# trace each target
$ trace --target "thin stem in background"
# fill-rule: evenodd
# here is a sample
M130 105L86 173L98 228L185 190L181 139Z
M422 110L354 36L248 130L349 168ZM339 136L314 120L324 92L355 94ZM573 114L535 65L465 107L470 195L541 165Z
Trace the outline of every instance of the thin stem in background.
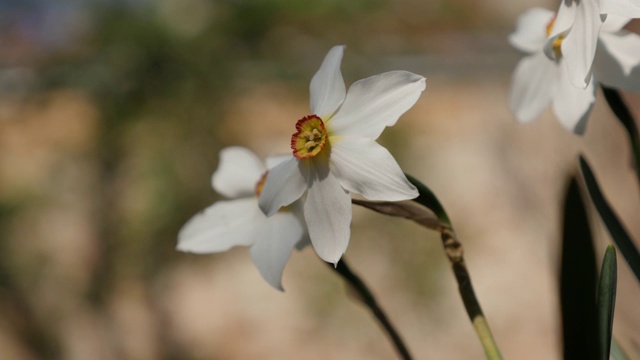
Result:
M493 336L488 323L484 315L479 302L475 294L471 280L463 255L463 247L452 228L444 227L441 232L441 237L446 254L451 264L458 286L461 297L468 315L480 340L486 355L488 359L503 359Z
M410 182L419 190L419 196L412 200L432 210L440 221L441 225L440 229L442 242L447 256L451 264L458 286L460 294L466 310L482 345L488 359L502 359L502 357L480 305L473 288L470 275L466 266L463 255L463 248L461 243L457 237L450 220L444 208L435 195L430 189L415 178L409 175L405 174Z
M462 245L455 234L445 211L433 193L416 179L408 176L406 177L419 189L420 196L413 200L425 207L418 207L412 204L404 202L376 202L352 199L352 203L386 215L404 218L413 221L426 228L440 232L445 252L451 264L465 308L479 338L488 359L502 359L499 349L494 339L487 321L483 314L479 303L473 289L470 276L464 261Z
M618 90L611 88L601 86L606 100L615 115L624 127L629 137L634 159L635 170L640 182L640 137L637 126L633 117Z
M354 273L350 269L346 261L343 257L334 268L333 264L327 263L328 266L339 274L357 293L362 303L366 305L382 326L395 347L401 359L407 360L411 360L412 358L402 339L382 309L378 304L374 296L363 281Z

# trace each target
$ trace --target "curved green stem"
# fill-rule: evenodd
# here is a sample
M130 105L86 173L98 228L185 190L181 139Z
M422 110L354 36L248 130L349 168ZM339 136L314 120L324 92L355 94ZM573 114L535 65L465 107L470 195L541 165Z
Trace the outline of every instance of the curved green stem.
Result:
M488 359L502 359L502 356L496 343L491 332L489 325L484 315L477 315L473 320L473 325L476 332L482 345L486 355Z
M351 271L344 257L335 265L326 263L329 267L338 273L352 288L357 293L359 300L369 308L372 313L380 323L392 342L401 359L407 360L411 360L412 358L407 348L399 334L377 302L374 296L360 277Z
M451 222L444 208L439 201L435 195L428 187L412 176L405 173L405 175L410 182L418 189L419 196L412 200L426 207L435 213L441 223L442 223L451 229L452 225Z
M441 222L441 237L445 252L451 264L459 289L460 294L466 310L485 352L488 360L502 359L501 354L492 334L488 323L483 313L479 302L476 296L471 282L471 278L465 263L463 255L463 248L455 233L450 220L444 208L430 189L415 178L409 175L405 174L410 182L419 190L419 196L414 201L428 208L433 211Z

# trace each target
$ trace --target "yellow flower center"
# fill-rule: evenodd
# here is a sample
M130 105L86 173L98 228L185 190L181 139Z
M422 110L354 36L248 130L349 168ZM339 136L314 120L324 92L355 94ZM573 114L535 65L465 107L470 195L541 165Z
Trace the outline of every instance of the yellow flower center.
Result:
M564 34L561 34L554 40L552 46L552 47L557 60L558 59L562 57L561 48L561 44L564 38ZM551 35L556 18L555 14L554 16L551 20L547 25L546 27L546 31L547 37Z
M292 135L291 142L291 146L294 156L299 159L304 159L314 157L320 153L327 143L327 132L321 118L315 115L309 115L299 120L296 124L296 132Z
M255 189L256 196L259 198L261 194L263 189L266 182L268 171L265 171L264 173L256 184Z

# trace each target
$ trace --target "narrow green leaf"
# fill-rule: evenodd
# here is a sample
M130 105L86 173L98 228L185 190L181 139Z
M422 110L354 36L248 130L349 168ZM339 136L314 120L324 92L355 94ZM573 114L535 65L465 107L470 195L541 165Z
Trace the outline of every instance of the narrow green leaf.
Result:
M640 253L635 246L633 241L621 222L602 193L593 173L589 165L583 156L580 156L580 165L585 182L592 201L609 232L614 242L617 246L638 280L640 281Z
M482 345L488 360L502 360L502 356L490 329L488 322L483 313L479 302L474 292L470 275L465 263L463 255L464 251L462 245L459 241L447 214L444 208L435 195L428 187L412 176L405 174L408 179L417 189L419 193L418 197L412 200L424 206L432 211L437 217L440 223L439 229L445 252L451 264L454 275L457 281L460 295L470 320Z
M410 182L417 188L419 192L419 196L412 200L426 207L434 212L440 221L449 226L451 226L451 223L447 214L444 208L439 201L435 195L428 187L418 180L412 176L405 173L405 175Z
M629 137L633 155L636 173L640 181L640 137L635 121L618 90L602 86L603 93L607 102L619 121L621 122Z
M585 207L580 194L576 179L572 178L565 198L560 281L560 289L565 360L594 360L600 358L600 343L598 339L598 314L596 304L596 261L592 238Z
M605 253L601 269L598 293L599 330L602 355L601 359L608 360L610 355L612 336L612 330L614 314L616 294L617 274L617 268L616 251L614 245L609 245Z
M395 328L383 310L379 305L375 297L361 278L351 270L344 257L334 266L332 263L326 263L329 267L341 276L350 286L356 298L369 308L369 309L379 322L390 339L399 355L401 359L406 360L413 359L407 347L401 337L399 333Z

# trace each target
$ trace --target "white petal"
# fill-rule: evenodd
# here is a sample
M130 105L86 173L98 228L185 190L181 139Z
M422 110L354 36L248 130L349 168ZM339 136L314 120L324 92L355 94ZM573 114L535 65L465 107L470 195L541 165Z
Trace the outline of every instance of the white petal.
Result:
M576 9L576 16L572 27L565 37L561 44L561 50L567 67L570 80L573 85L582 89L585 89L591 77L591 70L595 54L602 21L597 0L581 0Z
M553 109L555 114L562 125L566 128L578 134L582 134L586 127L586 123L594 103L595 99L595 90L597 85L594 81L590 81L586 89L577 88L571 84L566 73L559 75L558 90L553 100Z
M578 1L572 0L562 0L554 21L553 26L545 44L544 50L547 56L551 59L556 59L556 55L553 46L554 41L560 36L564 36L572 27L576 17Z
M265 159L265 163L268 169L271 169L283 162L284 162L293 158L293 156L291 153L283 155L278 155L270 156Z
M600 0L600 9L601 13L608 14L614 14L631 18L640 18L640 0Z
M255 186L266 169L260 160L249 150L243 147L234 146L225 148L220 151L220 158L218 167L212 177L212 186L214 190L228 198L235 198L243 196L255 195Z
M304 214L311 241L317 254L325 261L336 264L345 252L349 242L351 218L352 214L350 197L344 190L337 179L326 169L315 169L321 171L314 175L304 203Z
M614 33L622 30L625 25L631 20L631 18L623 16L612 14L607 14L604 22L601 28L601 35L603 32L608 33Z
M395 201L412 199L419 195L417 190L407 179L396 161L386 148L369 139L350 139L332 144L331 155L331 161L332 171L346 190L359 194L370 200Z
M600 38L600 44L597 51L594 64L594 72L599 81L610 87L623 89L637 92L640 91L640 35L624 30L614 34L601 33Z
M293 212L287 211L281 211L268 218L259 229L258 241L250 248L250 254L256 266L265 280L276 289L283 290L281 283L283 270L292 252L296 245L303 237L305 230L301 219L296 216Z
M309 235L304 218L304 212L303 214L304 207L304 203L301 201L296 201L290 205L287 209L293 213L297 216L303 226L305 230L301 239L296 245L296 250L302 250L307 246L312 244L310 240Z
M526 57L521 60L517 66L512 77L509 95L509 106L518 121L522 123L530 122L538 117L549 104L556 88L557 77L560 72L560 66L553 60L548 59L542 51Z
M190 219L179 231L177 249L184 252L205 253L223 252L234 246L243 245L252 245L257 238L256 228L267 219L257 206L257 198L252 198L240 199L229 201L218 201Z
M406 71L393 71L374 76L358 81L351 86L341 107L329 122L330 129L338 135L355 135L376 140L387 125L391 126L395 124L400 116L415 104L426 85L426 78Z
M270 169L263 189L259 201L260 208L268 217L274 214L282 207L288 205L299 199L307 188L307 183L302 171L304 168L304 163L299 161L295 158L291 158Z
M545 43L547 36L546 28L554 16L554 12L550 10L542 8L532 8L519 16L516 25L516 30L508 36L510 44L521 51L530 53L534 52L541 51Z
M340 68L342 58L345 46L334 46L327 54L320 68L313 77L310 84L310 105L312 114L316 114L322 118L329 118L337 109L344 100L346 90Z

